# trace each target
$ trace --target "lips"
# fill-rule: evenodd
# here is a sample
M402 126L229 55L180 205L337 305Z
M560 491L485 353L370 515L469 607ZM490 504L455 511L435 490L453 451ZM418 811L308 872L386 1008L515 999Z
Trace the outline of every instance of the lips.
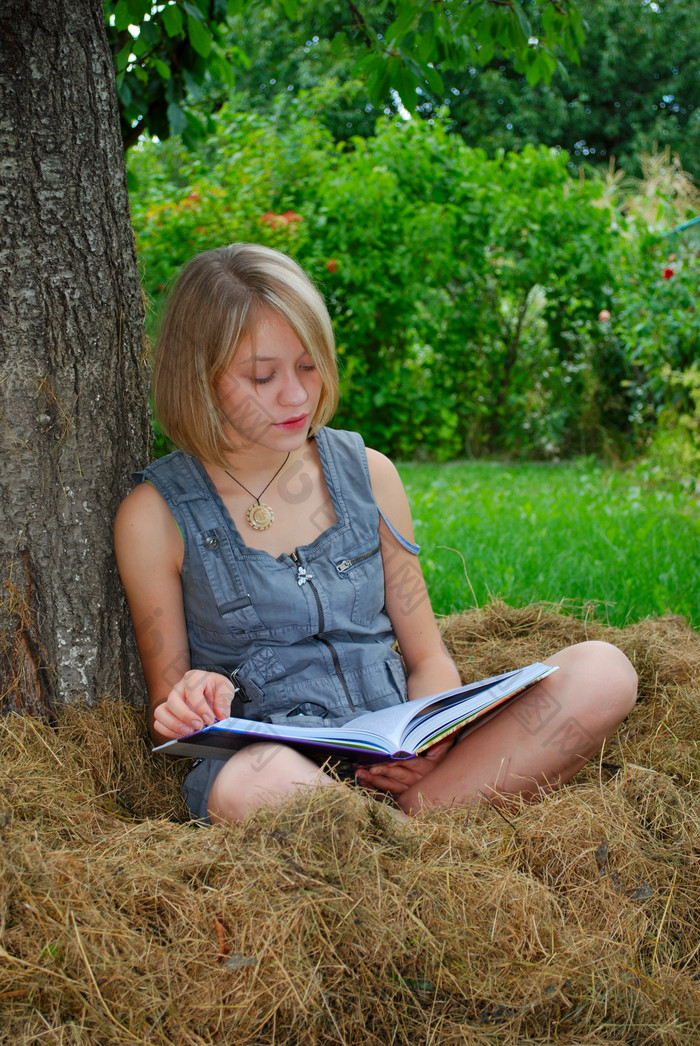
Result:
M287 430L294 430L304 427L308 422L308 414L303 414L287 419L282 422L276 423L275 427L281 428Z

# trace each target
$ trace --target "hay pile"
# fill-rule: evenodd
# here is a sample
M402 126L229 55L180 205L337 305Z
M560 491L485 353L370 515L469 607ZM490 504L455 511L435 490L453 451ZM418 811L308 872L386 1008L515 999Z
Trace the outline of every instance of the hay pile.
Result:
M496 605L445 621L444 633L466 679L536 659L580 638L610 638L632 657L640 673L643 700L600 760L543 804L501 814L491 808L445 812L405 826L357 791L347 797L322 791L233 827L204 829L183 823L177 768L148 756L140 713L114 705L64 711L58 731L28 718L11 717L0 724L0 1044L56 1043L65 1046L249 1044L513 1044L684 1044L700 1041L700 904L697 716L700 703L700 636L672 617L616 631L539 607L518 610Z

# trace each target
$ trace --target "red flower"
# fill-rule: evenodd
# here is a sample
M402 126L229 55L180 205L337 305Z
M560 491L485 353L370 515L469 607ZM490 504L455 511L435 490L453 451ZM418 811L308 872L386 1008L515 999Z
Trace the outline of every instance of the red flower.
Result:
M663 274L663 278L666 279L670 279L674 274L674 270L671 268L665 268Z
M287 225L293 225L304 220L302 216L290 210L279 214L272 212L267 212L260 216L260 220L274 228L278 228Z
M332 258L327 260L326 267L329 273L335 273L338 267L338 263L336 259Z
M181 202L181 207L184 209L188 209L196 204L201 201L201 195L195 191L191 191Z

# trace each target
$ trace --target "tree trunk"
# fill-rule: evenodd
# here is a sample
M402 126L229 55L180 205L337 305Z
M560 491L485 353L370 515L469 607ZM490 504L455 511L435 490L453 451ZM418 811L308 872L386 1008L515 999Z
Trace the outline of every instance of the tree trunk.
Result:
M143 334L143 312L129 211L112 67L99 0L0 0L0 645L0 709L49 715L57 703L134 690L136 664L128 620L112 553L111 528L116 507L129 486L129 471L148 460L150 434Z

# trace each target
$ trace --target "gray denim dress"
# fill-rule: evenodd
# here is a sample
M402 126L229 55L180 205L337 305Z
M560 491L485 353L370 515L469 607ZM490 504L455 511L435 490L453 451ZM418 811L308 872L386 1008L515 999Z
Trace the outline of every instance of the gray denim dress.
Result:
M364 443L357 433L323 428L315 436L336 520L311 543L276 557L245 544L200 461L179 450L157 461L133 476L137 482L147 480L158 489L172 512L183 537L184 553L181 577L192 668L213 669L230 675L239 689L231 713L242 718L314 726L340 726L360 714L406 700L406 681L401 657L393 648L395 637L384 607L384 576L378 532L380 514L372 493ZM193 817L206 821L208 792L224 761L207 759L196 765L185 781L183 793ZM399 541L413 553L419 550L393 531Z

